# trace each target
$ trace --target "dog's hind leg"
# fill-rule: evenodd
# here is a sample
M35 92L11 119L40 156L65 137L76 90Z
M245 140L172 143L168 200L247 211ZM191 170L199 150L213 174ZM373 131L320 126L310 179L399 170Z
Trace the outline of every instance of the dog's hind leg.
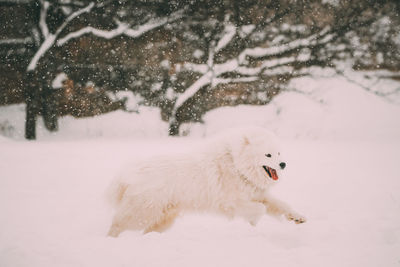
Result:
M163 210L163 216L156 222L145 229L144 233L155 232L163 232L170 228L179 214L179 209L172 205L168 205L168 207Z
M132 205L130 201L123 200L121 204L116 211L113 218L112 224L108 233L108 236L114 237L118 237L120 233L128 229L139 230L140 228L140 224L137 220L136 212L134 208L132 208Z
M111 237L118 237L119 235L122 231L118 224L113 223L111 226L107 235Z
M117 215L114 218L111 226L108 233L108 236L114 237L118 237L120 233L126 230L128 223L129 225L130 218L128 217L124 217Z

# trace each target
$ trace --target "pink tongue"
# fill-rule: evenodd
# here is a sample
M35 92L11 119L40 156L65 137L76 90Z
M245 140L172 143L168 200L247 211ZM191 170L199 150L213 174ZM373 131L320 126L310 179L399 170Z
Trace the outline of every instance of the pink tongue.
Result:
M272 177L273 180L278 180L278 176L276 170L271 168L268 170L270 170Z

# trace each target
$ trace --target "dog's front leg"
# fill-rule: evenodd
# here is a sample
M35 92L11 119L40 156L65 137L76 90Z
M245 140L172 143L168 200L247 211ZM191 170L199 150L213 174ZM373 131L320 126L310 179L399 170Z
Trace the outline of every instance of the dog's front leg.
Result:
M303 216L292 210L287 204L283 202L268 196L261 200L260 202L264 204L266 208L266 212L271 215L276 216L285 216L288 220L293 221L297 224L303 223L306 222L306 218Z
M266 206L261 203L251 201L247 201L243 200L235 203L235 209L234 207L235 215L236 215L240 216L247 220L251 225L255 226L263 215L266 213Z

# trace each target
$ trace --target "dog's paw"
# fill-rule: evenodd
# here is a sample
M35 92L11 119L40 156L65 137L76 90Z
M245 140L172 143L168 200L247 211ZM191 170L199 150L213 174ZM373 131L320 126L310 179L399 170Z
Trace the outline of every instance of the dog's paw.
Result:
M121 232L121 230L117 227L114 225L112 225L108 233L108 236L116 238L117 237L118 237Z
M262 213L261 212L259 213L255 213L247 215L247 219L250 224L250 225L255 226L256 226L262 217L265 213L266 212Z
M291 212L292 213L289 213L285 215L286 217L289 221L293 221L297 224L305 223L306 222L306 218L305 217L295 213Z
M256 226L260 220L262 216L262 214L258 215L256 215L249 218L248 219L249 224L252 226Z
M265 206L261 204L257 203L252 203L248 205L247 204L246 210L242 211L244 216L247 220L252 226L256 226L259 221L266 212Z

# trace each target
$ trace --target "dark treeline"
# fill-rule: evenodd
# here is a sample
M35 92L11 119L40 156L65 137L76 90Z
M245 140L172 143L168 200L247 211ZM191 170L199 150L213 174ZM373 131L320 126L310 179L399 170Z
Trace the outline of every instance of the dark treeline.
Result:
M170 123L170 135L178 135L180 124L190 121L200 121L204 113L219 106L245 104L265 105L285 87L290 79L309 74L311 68L315 67L336 69L340 62L349 62L355 70L387 69L396 72L400 70L400 1L343 0L321 1L265 0L235 1L231 0L149 1L118 0L114 1L61 0L55 1L35 0L0 0L0 105L26 102L26 138L35 139L36 116L43 116L47 128L52 131L57 130L57 117L69 114L76 117L93 116L119 109L125 109L125 99L112 98L110 94L120 91L131 91L142 99L140 104L159 107L163 119ZM64 75L63 86L54 88L54 78Z

